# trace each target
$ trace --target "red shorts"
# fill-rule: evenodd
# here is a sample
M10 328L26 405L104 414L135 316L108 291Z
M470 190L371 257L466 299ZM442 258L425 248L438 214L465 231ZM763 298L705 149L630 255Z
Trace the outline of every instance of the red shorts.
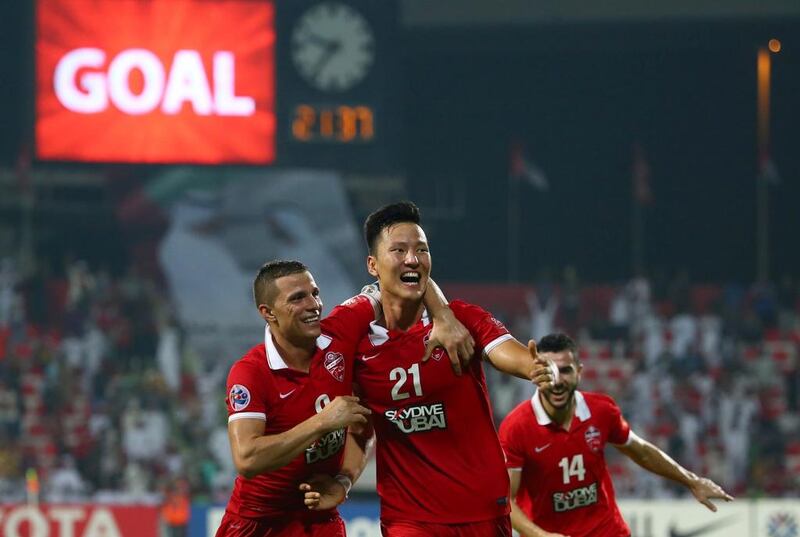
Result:
M295 516L278 519L254 519L244 518L237 515L225 512L219 528L214 537L346 537L344 522L337 513L329 518Z
M381 530L383 537L512 537L512 528L509 515L485 521L459 524L442 524L407 521L381 521Z

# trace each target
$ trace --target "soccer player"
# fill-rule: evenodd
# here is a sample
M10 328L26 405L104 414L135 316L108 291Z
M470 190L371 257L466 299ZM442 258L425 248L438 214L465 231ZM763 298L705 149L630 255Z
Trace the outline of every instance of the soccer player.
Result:
M356 346L379 311L372 299L361 294L334 309L326 319L320 319L322 304L319 290L307 268L298 261L277 261L264 264L254 282L254 297L259 311L266 322L264 343L253 348L232 367L227 381L230 443L234 462L239 473L217 537L292 536L344 537L344 524L335 509L318 509L311 511L305 507L302 482L309 481L321 490L334 491L343 498L363 468L370 432L361 431L370 412L352 394L352 361ZM450 310L432 299L430 306L439 314Z
M646 470L685 485L699 501L712 511L717 509L710 499L733 500L720 486L685 469L657 447L634 433L611 397L600 393L581 392L577 390L582 369L575 342L566 334L551 334L542 338L537 347L541 358L553 361L559 369L557 379L548 387L538 389L531 399L520 404L505 418L500 428L500 437L506 456L511 486L512 524L522 537L629 537L631 533L616 504L612 482L605 463L604 450L606 444L611 444Z
M486 537L511 535L508 498L509 483L502 452L495 429L481 360L484 356L495 368L526 379L537 378L537 369L545 381L549 379L546 368L535 364L535 343L529 349L517 342L500 322L482 309L456 300L449 305L454 315L467 327L475 341L477 359L469 361L461 375L453 374L448 353L438 348L427 361L419 359L432 330L423 305L423 296L430 283L431 257L416 205L405 202L385 206L367 217L364 228L369 252L367 270L379 280L383 312L380 320L372 324L356 355L355 380L364 404L371 409L376 436L377 488L381 503L381 527L384 537L426 537L431 536Z

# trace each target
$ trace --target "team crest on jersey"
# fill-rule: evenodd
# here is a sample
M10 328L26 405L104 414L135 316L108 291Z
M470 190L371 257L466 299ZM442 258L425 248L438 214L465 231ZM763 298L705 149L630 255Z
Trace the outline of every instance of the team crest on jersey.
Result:
M444 356L446 351L441 347L437 347L432 351L431 356L434 360L439 361ZM430 331L423 337L423 346L426 347L430 339Z
M340 382L344 381L345 361L343 355L338 352L329 352L325 354L324 365L326 369L334 378Z
M599 430L593 426L589 426L584 435L586 440L587 444L592 451L597 452L602 449L601 438L601 434Z
M239 411L245 409L249 404L251 398L249 390L243 385L236 384L231 387L229 394L229 400L231 407L234 411Z

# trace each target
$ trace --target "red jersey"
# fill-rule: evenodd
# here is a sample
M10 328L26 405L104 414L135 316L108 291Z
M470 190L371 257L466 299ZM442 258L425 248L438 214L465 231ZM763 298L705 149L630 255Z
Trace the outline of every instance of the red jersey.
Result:
M289 368L275 347L268 324L265 331L265 343L255 347L233 365L227 380L227 404L230 422L242 418L265 420L265 435L279 434L288 430L316 414L337 396L352 394L352 359L358 343L367 332L369 324L375 318L371 299L360 295L333 310L329 316L321 321L321 331L308 373ZM329 433L311 444L305 451L284 467L247 479L240 475L236 477L232 494L226 510L242 517L257 518L291 515L292 511L301 511L311 517L315 516L303 505L303 495L298 489L299 484L312 474L323 473L334 475L340 470L347 430L341 429Z
M627 444L631 429L612 398L602 394L575 391L576 405L575 414L569 432L552 422L543 407L537 391L531 400L521 403L505 418L500 428L500 437L506 456L508 469L522 472L516 502L525 514L536 524L547 531L561 533L575 537L628 537L631 533L618 508L611 479L606 466L604 451L606 443Z
M449 305L455 315L471 333L477 344L476 355L460 377L455 375L445 351L438 349L426 363L420 363L432 326L425 318L406 332L391 331L372 323L369 336L359 346L354 367L356 384L361 388L363 403L371 409L376 435L377 490L381 501L381 519L388 521L409 521L451 524L488 520L507 514L509 485L502 452L494 424L480 355L512 337L501 323L479 307L456 301Z

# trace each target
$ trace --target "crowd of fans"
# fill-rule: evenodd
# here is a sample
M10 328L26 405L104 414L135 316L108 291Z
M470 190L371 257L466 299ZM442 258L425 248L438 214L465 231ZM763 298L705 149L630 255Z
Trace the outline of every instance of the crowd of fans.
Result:
M11 259L0 259L0 500L24 501L26 470L35 469L46 501L81 501L157 502L172 482L188 483L194 501L225 502L235 475L228 449L222 379L211 383L203 362L186 343L165 289L156 280L131 272L118 277L79 261L68 261L62 272L44 270L22 277ZM520 304L509 304L504 319L520 341L560 329L577 336L584 366L582 389L608 392L616 398L635 430L664 448L687 467L712 478L737 495L797 496L800 486L800 424L797 357L800 340L798 286L788 277L778 285L693 285L681 274L669 280L639 278L613 286L580 285L572 270L557 284L545 279L512 294ZM666 482L630 467L625 458L610 456L619 496L660 497L681 494ZM498 420L532 391L531 385L490 374L490 388ZM503 304L486 305L503 317Z
M51 501L91 499L126 502L158 502L163 491L178 480L188 480L196 500L226 500L233 477L224 424L224 398L220 388L217 398L222 423L210 423L198 387L199 363L183 345L166 293L151 279L141 277L133 271L119 278L100 270L93 271L82 261L69 262L63 277L52 277L42 271L24 280L18 276L10 259L0 264L0 497L7 501L25 499L25 470L35 468L44 498Z

